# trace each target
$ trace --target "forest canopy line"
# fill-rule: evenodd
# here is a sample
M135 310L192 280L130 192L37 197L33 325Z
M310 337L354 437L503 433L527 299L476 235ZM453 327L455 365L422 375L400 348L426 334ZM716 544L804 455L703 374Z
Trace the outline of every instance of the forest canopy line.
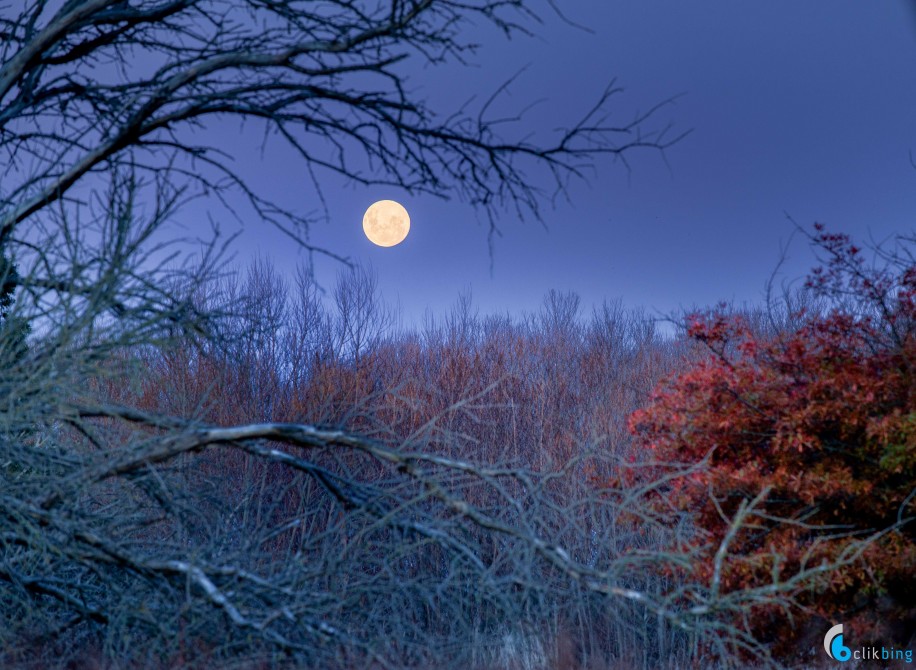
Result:
M257 225L276 226L308 250L343 257L308 242L309 216L274 203L233 170L228 147L207 145L204 132L212 119L247 119L284 139L318 189L323 174L463 200L479 209L494 231L503 212L538 217L545 199L606 157L624 161L637 150L663 151L679 138L657 121L660 106L613 121L621 90L612 83L596 94L596 104L539 144L528 137L523 117L510 124L491 114L492 101L448 115L428 107L406 80L402 62L459 63L474 51L465 27L482 22L509 36L538 26L532 3L519 0L67 0L0 7L0 526L0 663L5 667L547 667L563 665L778 667L819 646L824 617L844 617L861 640L887 634L905 643L913 633L913 598L904 581L913 563L913 445L914 267L911 237L874 252L874 266L844 238L819 229L810 239L828 263L807 288L757 312L689 317L682 337L659 338L654 320L611 301L584 315L575 293L550 292L535 315L479 317L467 296L445 317L416 330L397 330L370 271L344 268L326 301L307 268L289 280L262 261L241 272L227 264L228 243L211 230L170 228L188 201L203 196ZM801 468L818 469L823 481L800 483L792 477ZM773 637L789 620L797 636L779 647Z

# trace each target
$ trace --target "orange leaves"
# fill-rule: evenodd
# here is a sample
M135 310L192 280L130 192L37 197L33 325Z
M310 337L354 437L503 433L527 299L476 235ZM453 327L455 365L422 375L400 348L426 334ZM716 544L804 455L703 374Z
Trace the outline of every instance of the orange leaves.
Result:
M865 265L862 253L845 236L825 232L821 226L811 238L827 257L827 267L814 270L807 285L835 301L835 309L796 314L793 327L768 335L754 334L742 318L718 312L689 315L686 325L689 336L706 346L709 355L655 393L649 405L631 416L629 427L639 444L653 452L654 459L676 463L698 462L710 454L708 469L696 471L673 488L683 509L698 509L697 521L716 541L728 532L728 520L740 502L770 487L761 528L734 543L738 570L730 575L732 587L765 584L772 576L760 566L762 557L777 552L788 569L813 550L830 562L861 535L894 526L908 515L916 516L911 494L916 480L916 312L916 274L911 255L885 255L889 265L876 269ZM811 611L839 618L864 607L859 619L868 619L867 584L876 585L875 593L912 575L916 553L916 523L908 523L877 541L864 563L851 564L829 576L829 597L801 599ZM910 621L916 620L916 597L898 603Z

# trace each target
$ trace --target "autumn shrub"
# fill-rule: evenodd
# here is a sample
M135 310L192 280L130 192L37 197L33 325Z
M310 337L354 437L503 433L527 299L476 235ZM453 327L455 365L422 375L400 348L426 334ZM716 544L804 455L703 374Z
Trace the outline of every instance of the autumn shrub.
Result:
M759 587L760 599L746 614L754 636L785 659L797 658L805 645L818 644L828 626L841 621L851 627L846 639L904 645L916 631L916 522L916 275L911 239L902 239L893 251L877 249L872 261L847 238L818 226L809 236L824 264L811 273L804 290L829 301L825 308L792 313L791 327L763 334L741 316L716 310L687 317L687 336L707 349L707 356L657 388L648 405L631 416L630 428L653 464L653 477L675 464L705 464L656 491L658 505L692 512L699 530L693 539L701 553L690 571L693 579L723 593ZM782 591L791 595L797 607L787 608L766 595ZM747 515L740 528L732 523L738 515Z

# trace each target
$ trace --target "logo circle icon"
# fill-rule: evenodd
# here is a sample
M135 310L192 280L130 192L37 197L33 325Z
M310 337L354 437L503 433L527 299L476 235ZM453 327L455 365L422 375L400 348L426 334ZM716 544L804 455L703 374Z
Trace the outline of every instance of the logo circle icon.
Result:
M824 638L824 648L829 657L837 661L844 662L850 660L852 654L850 648L844 645L843 624L837 624L828 630Z

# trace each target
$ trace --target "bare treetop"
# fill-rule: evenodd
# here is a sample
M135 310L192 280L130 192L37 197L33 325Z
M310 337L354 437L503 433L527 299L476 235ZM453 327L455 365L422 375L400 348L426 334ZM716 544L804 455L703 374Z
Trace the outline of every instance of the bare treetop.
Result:
M539 186L558 189L600 154L620 155L638 146L663 148L676 139L642 129L653 110L611 124L607 104L620 89L612 85L596 93L596 104L545 144L507 138L496 129L503 122L487 114L493 99L450 115L436 115L407 84L407 60L436 65L462 61L475 46L469 34L475 23L491 23L509 35L535 20L531 2L520 0L392 0L369 2L334 0L88 0L57 3L38 0L17 15L11 7L0 8L0 156L5 167L0 188L0 234L5 239L22 222L68 193L87 174L122 169L146 173L146 181L167 192L193 185L209 193L243 192L257 214L306 244L307 217L278 206L249 186L232 165L232 149L193 140L193 132L207 127L216 116L259 120L294 148L315 181L314 168L324 168L362 184L386 184L439 195L454 195L488 212L493 227L496 208L507 207L538 215ZM530 178L537 169L546 169L554 185Z

